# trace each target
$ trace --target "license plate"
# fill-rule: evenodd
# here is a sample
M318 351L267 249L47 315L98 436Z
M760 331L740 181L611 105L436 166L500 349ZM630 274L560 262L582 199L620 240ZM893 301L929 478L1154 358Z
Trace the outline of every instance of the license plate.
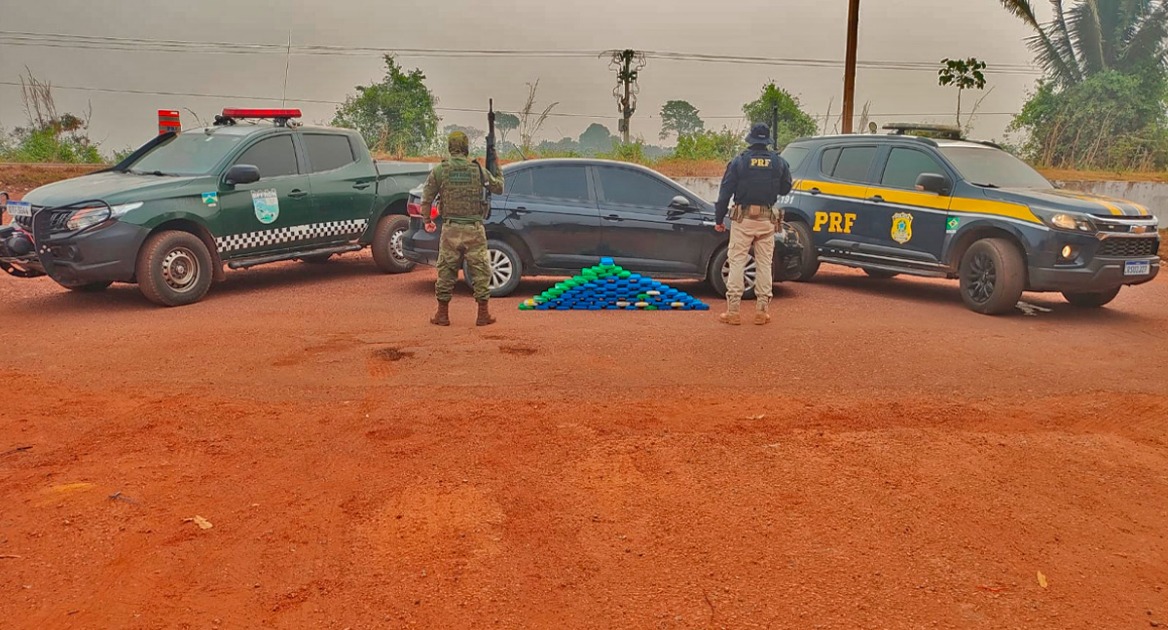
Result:
M7 212L14 217L22 217L26 218L31 217L32 213L30 202L16 201L9 201L7 204Z
M1124 265L1124 275L1129 276L1148 275L1150 272L1150 261L1126 261Z

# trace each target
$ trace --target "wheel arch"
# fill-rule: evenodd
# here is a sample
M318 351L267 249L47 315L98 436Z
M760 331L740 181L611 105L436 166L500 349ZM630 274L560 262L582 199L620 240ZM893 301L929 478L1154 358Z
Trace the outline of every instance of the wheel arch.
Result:
M174 218L159 224L151 229L148 236L165 231L183 231L194 235L200 239L208 249L212 259L212 277L215 282L223 281L226 276L223 266L223 262L218 250L214 237L210 231L204 224L189 218Z
M958 270L962 259L966 252L975 242L987 238L1002 238L1015 246L1022 257L1024 263L1028 268L1029 260L1025 240L1022 235L1009 228L994 224L974 224L960 231L951 242L945 257L946 263L955 274Z
M525 241L514 232L506 229L502 229L498 226L487 226L486 235L488 240L495 240L504 242L511 247L519 254L521 261L526 268L530 268L534 266L533 256Z

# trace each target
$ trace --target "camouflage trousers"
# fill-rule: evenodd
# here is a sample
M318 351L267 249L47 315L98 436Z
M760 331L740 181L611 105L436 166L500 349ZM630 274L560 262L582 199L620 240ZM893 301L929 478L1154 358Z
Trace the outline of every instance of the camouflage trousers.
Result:
M435 291L437 300L441 302L449 302L452 298L452 293L462 261L464 256L471 276L468 280L472 283L475 300L487 300L489 296L489 284L490 272L485 229L481 223L461 224L446 222L442 228L437 265L438 275Z
M726 296L729 312L738 313L745 288L744 273L750 251L753 245L756 275L755 291L757 299L757 310L766 311L773 294L773 285L772 270L774 247L775 224L768 220L742 219L731 223L730 240L728 251L729 271Z

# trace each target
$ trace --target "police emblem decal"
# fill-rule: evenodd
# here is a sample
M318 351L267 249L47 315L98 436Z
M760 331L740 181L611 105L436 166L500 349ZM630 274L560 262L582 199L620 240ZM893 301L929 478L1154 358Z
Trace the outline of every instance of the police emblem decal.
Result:
M891 238L899 244L904 244L911 240L912 236L912 224L913 216L909 213L897 213L892 216Z

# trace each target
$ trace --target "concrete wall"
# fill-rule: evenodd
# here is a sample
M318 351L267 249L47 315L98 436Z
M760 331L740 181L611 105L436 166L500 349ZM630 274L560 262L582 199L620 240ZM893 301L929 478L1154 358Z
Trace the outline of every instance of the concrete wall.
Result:
M1162 228L1168 228L1168 183L1152 183L1113 181L1097 182L1069 181L1067 182L1056 182L1068 189L1126 199L1143 205L1159 218L1159 223ZM712 201L716 199L721 178L693 177L675 178L679 183L702 198Z

